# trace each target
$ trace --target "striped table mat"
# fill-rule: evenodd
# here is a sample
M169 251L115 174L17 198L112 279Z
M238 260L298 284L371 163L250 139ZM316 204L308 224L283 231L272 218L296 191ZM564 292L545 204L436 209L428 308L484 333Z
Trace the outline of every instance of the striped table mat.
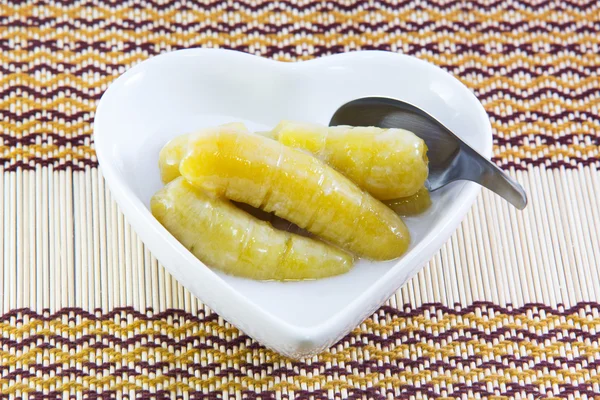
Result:
M244 1L80 0L2 1L0 4L0 382L0 399L87 398L91 399L346 398L480 398L501 399L600 398L600 77L600 5L594 0L523 0L283 1ZM290 62L359 49L379 49L410 54L444 68L471 88L487 109L494 128L494 160L527 188L531 205L521 213L496 197L484 192L456 233L428 265L384 306L330 350L313 359L289 360L262 347L193 298L154 259L120 214L99 172L91 134L95 105L112 80L132 65L164 51L197 46L230 48Z

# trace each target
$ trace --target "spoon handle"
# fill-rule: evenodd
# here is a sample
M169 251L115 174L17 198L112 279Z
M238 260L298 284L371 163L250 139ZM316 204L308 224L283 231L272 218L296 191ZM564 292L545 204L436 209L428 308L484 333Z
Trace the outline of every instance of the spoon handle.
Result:
M488 160L467 145L460 145L460 149L445 172L434 182L430 182L430 190L434 190L444 186L449 183L458 180L467 180L475 182L498 194L517 208L523 210L527 204L527 196L525 191L521 185L492 162Z

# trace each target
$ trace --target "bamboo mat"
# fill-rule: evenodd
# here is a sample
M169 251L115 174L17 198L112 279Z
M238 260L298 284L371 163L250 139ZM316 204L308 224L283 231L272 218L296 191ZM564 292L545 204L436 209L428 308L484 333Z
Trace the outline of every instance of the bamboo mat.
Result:
M600 6L596 1L447 0L384 2L317 2L215 1L201 2L50 0L0 3L0 357L0 398L181 399L255 398L480 398L501 399L600 398L600 77ZM495 161L524 185L531 199L525 212L517 212L485 191L458 230L435 257L381 309L330 350L312 359L288 360L260 346L194 299L159 265L124 220L105 185L93 151L92 124L95 106L108 84L127 68L153 55L179 48L199 46L231 48L291 62L355 49L381 49L411 54L440 66L461 79L481 100L493 121Z

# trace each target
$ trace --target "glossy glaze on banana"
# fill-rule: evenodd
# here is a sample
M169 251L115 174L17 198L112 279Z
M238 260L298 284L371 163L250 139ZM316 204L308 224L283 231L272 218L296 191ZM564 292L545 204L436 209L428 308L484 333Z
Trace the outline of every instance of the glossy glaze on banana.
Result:
M258 219L235 206L227 200L209 195L180 177L175 179L153 196L151 200L151 212L167 230L198 258L209 266L217 268L229 274L261 280L289 280L316 279L345 273L351 268L353 261L352 256L330 245L314 239L275 229L269 223Z
M283 144L308 151L346 176L364 190L381 200L387 200L411 196L423 186L428 175L428 162L426 154L427 149L424 141L411 132L403 129L384 129L372 127L350 127L346 126L326 127L318 124L283 121L273 131L273 136Z
M205 134L211 132L216 132L222 130L230 130L242 133L247 133L249 132L243 123L228 123L216 127L206 128L200 130L194 133L181 135L174 138L166 144L164 145L159 154L159 168L161 176L161 180L166 184L171 181L180 176L179 167L180 162L188 148L188 141L192 136Z
M384 201L384 203L399 215L404 216L414 216L425 212L432 204L429 192L424 186L419 191L411 196L392 200Z
M246 203L274 214L289 221L329 242L360 256L376 260L386 260L400 257L407 249L410 242L410 235L404 223L393 211L359 188L346 177L313 156L259 135L241 133L227 130L194 136L188 143L189 148L179 167L180 173L190 182L200 188L235 201Z

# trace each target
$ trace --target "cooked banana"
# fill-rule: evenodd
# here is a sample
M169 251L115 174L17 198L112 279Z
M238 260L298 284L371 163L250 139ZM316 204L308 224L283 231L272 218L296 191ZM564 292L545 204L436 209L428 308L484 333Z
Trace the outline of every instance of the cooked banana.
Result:
M426 154L427 149L424 141L409 131L401 129L384 129L372 127L350 127L346 126L326 127L318 124L283 121L273 131L273 136L283 144L308 151L342 173L364 190L381 200L389 200L413 195L423 186L428 175L428 160Z
M228 123L212 128L206 128L192 134L185 134L176 137L163 146L159 154L159 167L162 180L165 184L180 176L179 168L179 164L187 149L187 144L189 140L193 135L204 134L208 132L213 132L217 130L232 130L244 133L248 133L247 129L243 123Z
M195 136L188 141L189 148L179 167L180 172L186 180L199 187L238 202L243 202L262 209L294 223L312 233L357 255L377 260L393 259L403 254L409 246L410 235L402 220L390 209L363 191L341 174L311 155L258 135L238 133L229 129Z
M233 205L229 201L208 195L179 177L174 180L154 195L151 200L151 212L167 230L197 257L206 264L233 275L262 280L289 280L314 279L336 275L346 272L351 268L353 261L352 256L332 246L317 240L274 229L271 225L252 216Z
M417 215L427 210L432 204L429 192L424 186L418 192L408 197L385 201L383 202L400 216L412 216Z
M261 136L276 138L280 131L285 133L280 136L284 142L290 142L291 146L306 150L313 153L318 153L322 151L320 141L317 137L323 137L323 130L330 129L334 132L339 129L346 131L346 128L327 128L312 124L303 124L284 122L273 131L257 132ZM159 165L163 182L167 183L180 175L179 164L184 155L187 148L190 135L180 135L167 143L160 153ZM410 216L420 214L430 207L431 201L428 191L423 187L411 196L383 201L398 214L404 216ZM360 158L352 161L355 165L354 169L346 163L345 167L338 163L340 172L346 176L359 174L360 167L365 167L360 162ZM231 123L220 127L236 129L244 133L248 132L244 125L240 123ZM256 208L252 212L257 213ZM348 138L353 137L349 134ZM296 134L292 132L301 132Z

